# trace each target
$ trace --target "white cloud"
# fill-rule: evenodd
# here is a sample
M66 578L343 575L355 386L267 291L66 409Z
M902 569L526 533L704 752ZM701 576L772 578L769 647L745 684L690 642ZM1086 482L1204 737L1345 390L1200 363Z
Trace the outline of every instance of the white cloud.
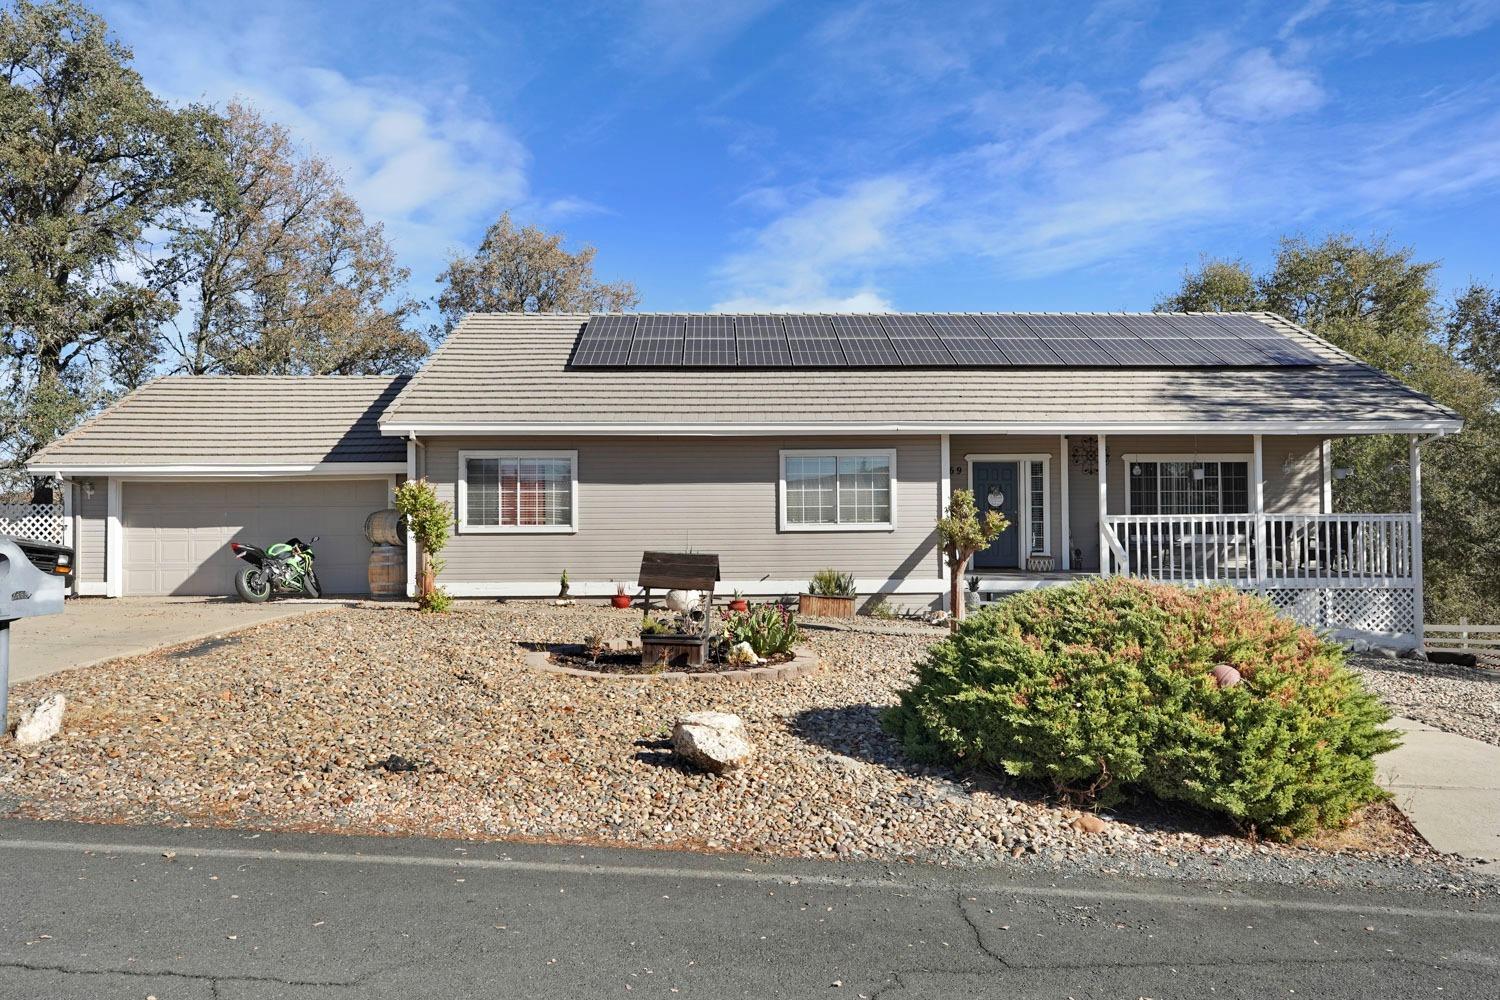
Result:
M881 311L891 306L877 286L875 272L900 260L906 252L893 238L894 231L915 216L931 196L921 183L905 177L887 176L859 181L841 192L811 199L781 215L756 234L750 248L730 257L719 269L718 276L729 291L713 308L724 311Z
M1259 48L1245 53L1236 60L1229 77L1209 91L1208 100L1211 109L1230 117L1253 122L1272 120L1315 109L1325 101L1325 94L1311 71L1278 61L1267 49Z
M781 0L638 0L634 8L632 32L616 58L638 69L666 69L706 59L748 27L752 22L777 4Z

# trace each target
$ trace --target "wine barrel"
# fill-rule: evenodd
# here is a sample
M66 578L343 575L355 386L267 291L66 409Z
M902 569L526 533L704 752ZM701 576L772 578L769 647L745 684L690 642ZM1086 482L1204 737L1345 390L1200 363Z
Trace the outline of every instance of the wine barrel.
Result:
M404 597L406 592L405 548L395 545L377 544L372 547L368 567L368 578L370 594L374 597L381 598Z
M367 540L373 545L403 545L405 541L406 527L402 516L395 509L386 509L373 512L366 519L364 530Z

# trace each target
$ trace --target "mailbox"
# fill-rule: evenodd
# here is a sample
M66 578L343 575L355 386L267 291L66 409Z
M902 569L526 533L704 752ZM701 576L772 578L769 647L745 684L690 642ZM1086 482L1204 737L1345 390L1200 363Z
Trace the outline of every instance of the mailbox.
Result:
M39 546L34 543L22 542L7 536L0 536L0 622L63 612L66 578L71 569L71 553L64 549L60 554L57 546ZM37 549L36 562L28 549Z
M72 551L64 547L15 539L8 536L0 536L0 734L5 731L9 664L9 623L16 619L63 612L66 581L72 570Z

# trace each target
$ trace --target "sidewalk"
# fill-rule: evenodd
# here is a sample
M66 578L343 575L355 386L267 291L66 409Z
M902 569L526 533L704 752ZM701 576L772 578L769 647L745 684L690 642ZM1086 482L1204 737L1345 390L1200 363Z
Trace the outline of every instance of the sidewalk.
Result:
M1446 732L1413 720L1397 717L1392 725L1402 733L1403 745L1378 759L1378 779L1395 797L1395 803L1412 821L1420 833L1437 850L1494 863L1500 862L1500 747Z

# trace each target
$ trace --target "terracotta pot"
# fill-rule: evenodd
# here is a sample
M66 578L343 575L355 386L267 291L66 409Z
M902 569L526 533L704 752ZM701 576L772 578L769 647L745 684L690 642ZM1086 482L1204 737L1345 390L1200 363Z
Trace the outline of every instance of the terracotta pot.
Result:
M611 602L614 608L621 609L628 609L632 603L632 598L627 594L616 594L611 598Z
M748 600L744 599L732 599L729 603L729 610L733 612L746 612L749 608Z

